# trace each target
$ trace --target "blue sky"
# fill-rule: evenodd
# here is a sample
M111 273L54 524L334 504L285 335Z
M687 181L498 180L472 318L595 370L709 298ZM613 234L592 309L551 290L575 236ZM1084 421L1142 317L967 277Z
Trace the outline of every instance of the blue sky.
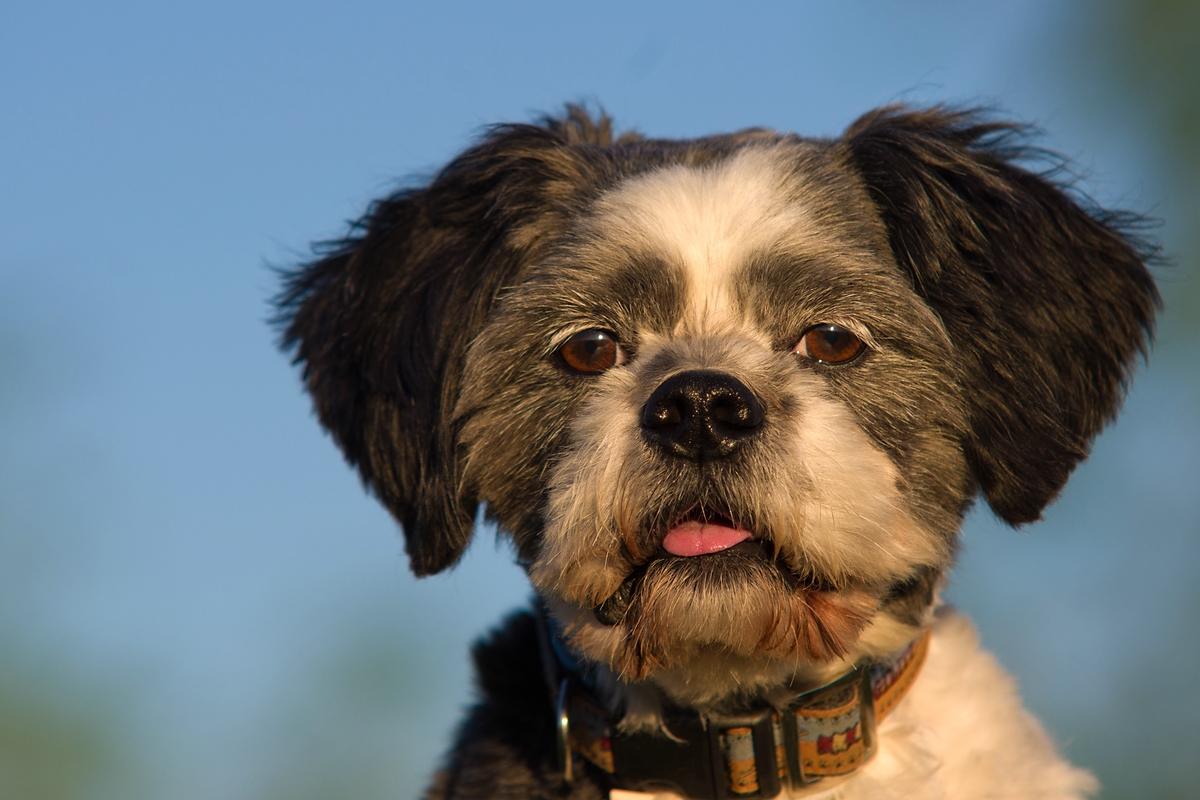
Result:
M1105 91L1071 78L1068 29L1078 6L1046 2L889 4L704 3L339 3L80 4L67 2L7 8L0 32L0 598L0 630L13 658L105 698L151 768L146 792L175 798L252 797L316 743L288 737L322 714L305 706L343 644L359 634L400 642L414 653L406 694L387 701L420 732L386 730L407 744L386 778L413 796L467 696L466 642L527 595L523 579L485 532L458 573L419 582L407 575L395 526L361 488L312 417L298 381L265 322L277 282L268 265L291 265L400 181L429 174L492 122L523 120L580 99L606 108L620 126L678 138L757 125L834 136L859 114L884 102L983 102L1047 130L1046 143L1077 160L1099 200L1162 214L1165 191L1147 174L1135 130L1093 122ZM1121 426L1105 438L1047 522L1023 535L1000 529L982 513L973 518L953 595L980 620L984 637L1023 678L1027 696L1063 738L1079 738L1079 726L1138 667L1127 654L1162 649L1173 618L1157 611L1193 602L1196 568L1194 487L1200 394L1195 371L1155 367L1138 383ZM379 761L395 758L377 739Z

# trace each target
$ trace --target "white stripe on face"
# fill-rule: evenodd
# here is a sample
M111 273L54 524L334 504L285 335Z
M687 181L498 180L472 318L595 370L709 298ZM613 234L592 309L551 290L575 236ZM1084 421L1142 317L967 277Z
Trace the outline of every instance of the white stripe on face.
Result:
M788 195L789 177L781 166L785 154L777 147L746 148L727 160L702 167L675 165L633 177L609 193L598 202L597 222L608 234L645 247L683 268L688 284L688 312L681 324L696 333L720 323L738 323L732 303L732 282L739 269L755 254L764 253L784 242L794 243L813 227L804 206ZM788 157L795 158L794 150L789 149Z

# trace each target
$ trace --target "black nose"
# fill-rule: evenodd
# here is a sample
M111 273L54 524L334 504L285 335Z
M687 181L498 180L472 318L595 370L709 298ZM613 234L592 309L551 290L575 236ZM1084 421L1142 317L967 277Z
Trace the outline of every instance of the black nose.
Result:
M728 456L759 431L764 417L763 406L745 385L728 374L712 371L697 370L679 373L664 381L653 393L642 409L641 424L645 437L673 455L699 461Z

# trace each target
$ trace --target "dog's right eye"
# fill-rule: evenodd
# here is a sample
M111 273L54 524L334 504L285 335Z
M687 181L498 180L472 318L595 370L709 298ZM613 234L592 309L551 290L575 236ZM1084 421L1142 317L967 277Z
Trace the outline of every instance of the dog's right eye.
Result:
M597 374L624 363L628 359L613 335L605 331L592 329L573 334L558 350L558 355L565 366L572 371L584 374Z

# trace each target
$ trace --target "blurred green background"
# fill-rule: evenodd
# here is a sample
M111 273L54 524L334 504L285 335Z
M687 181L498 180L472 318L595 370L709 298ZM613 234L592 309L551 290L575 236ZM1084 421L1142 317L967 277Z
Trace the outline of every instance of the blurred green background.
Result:
M1167 307L1149 366L1139 374L1120 423L1105 435L1044 523L1014 534L980 511L972 516L951 597L968 611L1069 755L1101 776L1105 798L1197 798L1200 775L1193 721L1200 716L1200 159L1200 3L1175 0L991 4L933 3L905 10L886 3L705 5L621 3L578 11L546 3L407 5L212 4L196 10L123 2L104 9L66 3L7 10L0 36L0 660L0 799L63 800L110 798L411 798L417 795L468 696L466 643L527 594L522 577L485 530L458 572L419 583L407 575L395 530L322 436L264 321L275 281L263 262L290 264L404 176L432 171L488 122L523 119L578 99L603 103L621 125L668 137L759 125L832 135L872 105L898 101L993 104L1046 130L1045 144L1070 156L1096 199L1154 215L1170 263L1158 272Z

